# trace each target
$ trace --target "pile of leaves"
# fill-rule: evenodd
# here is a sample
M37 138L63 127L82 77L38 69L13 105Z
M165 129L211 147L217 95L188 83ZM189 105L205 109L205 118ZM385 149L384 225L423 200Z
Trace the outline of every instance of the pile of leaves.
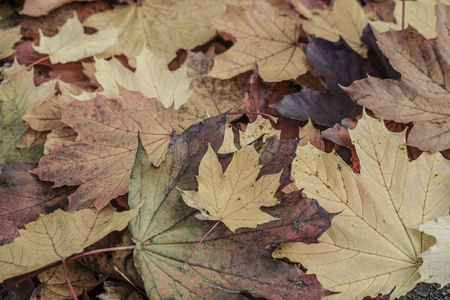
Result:
M450 22L449 0L406 1L396 0L213 0L85 2L26 0L24 4L0 3L0 56L2 80L0 87L0 282L11 293L22 293L22 298L58 299L94 295L101 299L238 299L258 297L269 299L361 299L365 297L399 297L421 282L450 284L450 214ZM20 288L15 287L19 278L24 282Z

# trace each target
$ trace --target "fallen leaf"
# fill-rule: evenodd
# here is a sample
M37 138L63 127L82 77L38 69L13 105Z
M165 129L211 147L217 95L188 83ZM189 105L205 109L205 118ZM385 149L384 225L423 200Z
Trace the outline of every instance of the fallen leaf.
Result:
M325 151L325 146L319 130L315 128L311 120L309 119L308 118L308 123L303 127L300 128L299 133L300 142L299 140L299 146L303 146L307 144L308 142L318 149L324 151Z
M292 261L301 262L310 272L315 274L326 289L341 293L330 297L330 299L360 299L367 295L375 298L379 293L387 294L395 287L392 297L401 296L414 287L419 276L417 259L418 255L430 247L433 243L431 238L414 229L417 225L448 213L449 205L448 201L450 173L450 161L445 160L441 154L424 153L416 160L410 160L407 155L405 133L393 133L388 131L382 121L369 117L364 113L356 128L349 133L356 148L361 166L361 174L356 174L334 153L325 153L310 145L297 148L297 158L293 161L292 174L297 184L310 197L315 197L326 210L337 213L331 228L319 238L319 243L308 245L300 243L282 245L276 252L276 257L287 257Z
M8 28L4 29L3 27L0 31L1 32L0 37L0 60L6 58L15 52L13 48L13 47L21 38L20 29L19 25L18 27Z
M149 150L151 160L157 167L164 158L176 123L173 109L164 109L158 100L145 98L142 94L121 89L121 99L109 99L100 95L89 101L75 101L61 109L62 121L72 127L79 134L75 142L66 142L54 148L50 154L42 158L38 168L32 172L36 174L43 180L55 182L55 186L70 185L81 185L74 194L69 197L70 204L68 209L75 210L86 207L94 206L100 209L108 204L110 200L127 192L130 173L134 158L134 152L137 148L137 135L139 131L144 144Z
M76 13L74 13L74 18L67 20L59 29L58 33L51 37L45 36L39 29L40 37L39 46L33 45L34 50L40 53L48 54L52 64L72 62L101 53L110 46L116 44L119 32L119 28L110 28L102 30L90 35L85 34L83 27Z
M36 17L42 16L47 14L51 11L67 3L73 2L76 1L83 1L81 0L26 0L22 10L19 13L31 16ZM95 1L93 0L85 0L88 1Z
M273 260L270 255L272 249L280 242L290 240L302 240L313 242L329 225L332 216L319 207L315 200L307 199L299 201L296 197L284 200L277 206L270 209L270 214L282 216L282 219L261 225L256 229L242 229L233 234L222 223L206 238L191 258L185 272L182 266L189 253L211 226L210 222L201 222L195 218L195 211L182 202L180 192L174 186L184 189L192 188L196 185L194 175L210 141L213 149L218 149L222 141L217 133L218 119L222 133L225 121L225 114L189 128L174 140L167 157L159 169L151 166L143 149L139 148L132 174L129 201L130 207L140 207L138 216L129 224L132 238L136 245L134 256L136 266L143 278L148 298L159 299L192 297L203 299L221 298L228 299L240 299L239 291L245 291L255 297L262 296L273 299L319 299L328 294L317 282L313 275L305 275L299 270L286 264ZM201 137L201 141L194 140L196 136Z
M2 270L0 274L0 282L12 277L28 273L66 258L74 254L82 252L84 248L95 242L115 230L121 230L125 228L130 220L136 215L137 210L133 210L117 213L113 207L106 207L99 212L94 209L87 209L71 213L58 210L48 215L40 215L38 220L27 224L24 229L18 231L20 236L11 243L0 247L0 266Z
M164 59L158 57L145 47L142 51L136 58L137 67L135 72L130 71L115 58L108 61L104 59L95 59L95 64L96 70L95 75L98 82L104 89L100 94L110 98L116 99L120 97L119 90L119 86L123 86L129 90L138 91L149 98L156 98L167 108L174 104L176 110L188 101L193 91L189 89L190 80L187 76L186 69L186 64L175 71L170 71Z
M0 188L0 219L11 221L18 228L23 228L24 224L34 221L38 218L39 214L50 213L57 209L66 209L68 205L67 197L76 189L73 187L52 188L52 184L47 182L41 182L36 175L29 174L37 165L22 163L7 163L2 169L0 176L1 182L6 185Z
M72 298L73 296L67 284L63 266L61 264L55 268L44 272L37 275L37 279L42 283L36 287L31 297L35 299L42 299L63 300ZM95 272L75 261L69 261L66 265L68 277L75 293L79 296L84 292L88 292L101 283L102 283L103 279L98 277L98 276Z
M18 230L13 222L4 219L0 219L0 246L10 243L17 237L19 236Z
M373 21L369 24L378 32L385 32L391 30L402 30L402 22L404 19L404 29L409 25L414 28L423 36L428 39L435 38L436 36L436 28L435 30L436 19L435 10L436 0L420 0L405 2L405 10L403 14L403 5L402 0L394 0L395 6L393 13L396 23L380 21Z
M378 79L370 77L363 80L354 82L350 87L344 89L358 104L363 105L372 110L376 116L382 116L386 119L402 123L415 122L408 137L408 144L424 151L436 152L450 148L450 89L448 81L450 74L450 64L448 60L450 56L449 39L450 23L447 22L447 17L450 13L450 6L438 4L436 11L438 19L437 28L438 36L435 41L431 44L412 27L400 32L391 31L386 33L375 33L381 49L389 59L394 68L402 74L401 80Z
M331 9L324 10L320 9L309 10L300 0L293 0L292 4L300 14L308 19L301 19L302 27L308 34L328 40L332 42L338 42L342 37L352 49L366 59L368 47L360 40L364 29L368 23L367 18L359 2L351 0L335 0Z
M450 263L450 258L448 254L450 250L450 216L439 217L437 222L431 220L417 227L420 231L433 236L436 238L436 244L423 253L419 255L423 260L423 264L419 267L418 271L422 277L417 281L421 282L434 283L439 283L443 287L450 283L450 271L448 267Z
M103 283L103 288L105 291L96 297L102 300L119 300L123 299L138 300L145 300L144 296L139 293L133 286L123 281L108 280Z
M377 45L370 42L373 37L373 33L369 30L364 32L363 38L369 46L368 59L364 59L356 53L342 40L338 42L334 43L321 39L312 38L306 48L306 54L309 61L317 72L325 77L326 84L329 88L328 92L322 93L305 87L298 93L285 96L281 102L271 106L284 116L300 120L306 120L309 118L320 124L331 127L345 118L361 114L361 110L342 89L340 86L350 85L355 80L364 78L368 74L382 78L398 78L396 73L391 70L392 69L380 52Z
M84 26L102 30L111 28L111 24L120 25L119 42L109 50L110 56L123 54L130 58L135 57L146 47L157 56L165 59L167 64L176 56L176 52L180 49L191 49L208 41L216 34L216 30L208 26L208 19L222 15L226 11L226 3L234 3L239 1L218 0L214 1L197 1L187 0L171 2L160 1L142 1L141 5L116 6L112 11L92 15L84 22Z
M249 76L248 74L241 74L227 80L222 80L208 76L207 73L213 68L214 59L207 57L201 52L196 53L188 52L187 72L192 81L191 86L193 92L188 102L181 106L177 113L179 123L184 129L199 122L208 117L218 115L230 111L244 111L243 96L243 90L247 88Z
M309 66L301 45L298 41L299 35L299 24L297 20L288 16L280 15L280 11L263 0L253 0L253 6L245 9L235 6L228 6L227 12L224 17L211 20L212 24L219 30L233 35L238 40L229 50L215 58L214 66L209 75L221 79L227 79L254 68L254 63L258 65L260 74L264 81L273 82L294 79L308 71Z
M54 93L55 80L43 84L38 87L35 86L33 80L33 69L19 73L14 78L8 79L19 70L24 68L15 60L13 66L3 71L3 74L6 80L0 84L0 122L3 126L0 126L0 135L2 138L0 141L0 165L4 165L6 162L17 161L22 161L31 163L37 162L42 155L43 145L38 145L31 148L22 149L18 149L17 145L22 134L27 130L28 126L22 120L22 116L51 97Z
M230 230L234 232L238 229L244 227L255 228L257 225L276 220L277 219L261 211L261 206L269 207L274 205L279 201L273 197L279 185L280 174L270 175L266 175L256 180L262 166L258 164L259 156L253 146L247 146L234 154L233 159L225 172L222 171L222 167L213 149L209 147L200 165L197 180L199 184L198 192L181 190L182 197L185 203L190 206L197 209L201 212L197 217L202 220L219 220L225 224Z

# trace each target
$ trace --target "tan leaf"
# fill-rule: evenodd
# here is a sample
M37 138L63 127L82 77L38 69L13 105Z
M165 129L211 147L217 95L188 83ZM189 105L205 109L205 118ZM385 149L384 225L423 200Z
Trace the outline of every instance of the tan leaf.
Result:
M104 52L106 48L117 43L117 37L119 33L119 28L114 28L108 27L108 29L102 30L90 35L86 35L76 13L74 13L74 18L68 19L64 25L60 27L58 32L55 36L49 37L44 36L41 30L39 28L40 36L39 46L33 45L34 50L40 53L48 54L52 64L72 62Z
M261 206L272 206L277 203L277 199L273 197L279 185L280 174L262 176L259 180L255 182L260 170L263 167L258 164L259 156L253 146L246 147L235 153L232 161L223 174L221 165L213 149L209 146L207 152L201 162L197 179L199 183L199 188L198 192L181 190L182 196L186 204L201 211L202 212L196 216L200 219L213 220L221 220L233 233L237 228L247 227L254 228L258 225L278 219L259 210Z
M191 49L208 41L216 34L216 30L208 26L208 18L213 18L221 15L226 11L226 3L237 1L216 0L212 1L208 0L199 1L185 0L170 2L162 0L155 1L142 1L142 5L116 6L114 10L92 15L84 22L84 26L90 27L100 30L109 29L112 23L121 26L118 43L108 50L110 55L123 54L130 58L138 55L145 46L153 53L169 62L176 57L176 52L180 49Z
M214 66L209 75L217 78L224 79L230 78L246 71L252 70L256 61L259 68L259 74L266 81L271 82L294 79L310 70L302 46L298 43L299 33L299 23L294 17L282 15L279 10L263 0L254 0L252 7L245 9L235 6L228 6L227 12L224 17L211 20L212 24L219 30L233 35L238 40L229 50L215 58Z
M212 69L214 61L201 53L193 53L189 52L188 56L187 71L188 75L192 80L191 87L194 91L191 97L187 103L181 106L177 113L178 119L180 124L183 128L187 128L192 125L197 123L208 117L218 115L230 111L244 111L243 90L249 87L249 74L242 74L227 80L222 80L208 76L207 73Z
M404 18L404 27L412 26L423 36L428 39L435 38L436 36L436 29L435 31L436 19L435 10L436 0L425 0L405 1L405 12L403 15L403 0L394 0L395 4L395 8L393 12L396 22L396 23L377 21L370 22L370 25L378 32L382 33L391 30L402 30L402 21ZM447 3L448 6L450 3Z
M47 14L51 11L67 3L73 2L76 1L81 1L85 2L90 1L96 1L94 0L26 0L23 9L19 13L31 16L36 17L42 16Z
M414 122L414 125L408 137L408 144L425 151L437 152L450 148L450 64L449 60L450 54L450 24L447 19L450 14L450 6L439 4L436 8L438 38L431 44L412 27L400 32L391 31L384 33L375 33L379 46L395 69L402 74L401 80L381 79L372 77L354 82L350 87L343 89L359 104L371 109L378 116L382 116L386 119L402 123Z
M189 89L190 80L187 76L186 69L186 65L181 66L180 68L173 72L169 70L164 59L158 57L152 53L145 47L142 51L136 58L137 65L136 72L131 71L121 64L118 60L114 58L108 61L103 59L96 59L96 71L95 76L104 89L100 94L110 98L116 99L120 97L119 92L119 86L122 86L129 90L138 91L149 98L156 98L167 108L174 104L176 110L188 101L193 91Z
M421 278L417 281L431 283L439 283L443 287L450 283L450 267L449 269L450 261L450 216L447 216L438 218L437 222L433 221L429 221L418 226L418 229L423 232L436 238L436 244L419 256L423 259L423 263L418 270L421 276Z
M365 113L356 128L349 132L360 159L361 169L360 175L353 173L350 167L338 156L333 153L325 153L309 145L297 148L297 158L293 161L292 174L297 184L310 197L315 197L321 206L331 213L337 213L332 222L332 227L319 238L319 243L309 245L297 243L283 245L275 252L277 257L287 257L292 261L300 261L312 273L316 274L319 280L326 289L341 293L332 296L328 299L360 299L366 296L376 297L379 293L388 294L395 287L392 297L401 296L414 287L416 280L419 279L417 257L432 245L433 241L413 228L426 221L447 214L449 206L450 161L445 160L440 153L434 154L424 153L415 161L408 159L405 137L405 132L399 133L388 132L382 121L368 117Z
M335 0L331 10L324 10L318 9L308 10L301 0L291 1L299 13L305 16L307 20L302 20L303 29L308 33L316 37L320 37L333 42L338 42L341 36L355 52L359 53L362 57L367 57L367 47L360 39L363 33L364 28L367 26L368 22L363 9L358 1L348 0Z
M319 130L315 128L310 119L308 119L308 123L303 127L300 127L299 132L299 136L300 140L298 146L303 146L307 144L308 142L310 143L315 147L320 150L325 151L325 146Z
M15 51L13 47L21 38L22 37L20 33L20 26L16 26L18 27L9 28L5 29L4 28L0 29L0 60L6 58L15 52Z
M113 207L107 207L99 212L94 209L87 209L71 213L58 210L48 215L40 215L38 220L27 224L23 230L19 230L20 236L11 243L0 247L0 267L2 271L0 274L0 282L6 279L31 272L40 268L46 266L77 253L82 252L84 248L90 245L115 230L122 230L127 226L129 221L136 215L138 209L117 213Z

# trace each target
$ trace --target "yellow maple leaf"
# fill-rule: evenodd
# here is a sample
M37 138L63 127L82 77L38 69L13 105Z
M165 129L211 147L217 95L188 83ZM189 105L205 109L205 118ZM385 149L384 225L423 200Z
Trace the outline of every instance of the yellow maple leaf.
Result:
M48 54L52 64L72 62L104 52L109 46L116 44L120 28L110 28L102 30L90 35L85 34L83 27L76 13L74 13L74 18L68 20L60 27L58 32L55 36L49 37L44 36L41 29L39 29L40 37L39 46L33 45L34 50L39 53Z
M417 227L418 229L423 232L436 238L436 245L435 245L420 255L424 261L418 270L421 276L419 282L438 283L443 287L450 283L450 238L450 216L446 216L444 217L438 218L437 222L433 221L429 221Z
M235 153L232 161L223 174L221 165L213 149L209 146L208 150L201 162L197 179L199 186L198 192L180 190L184 201L187 205L200 210L202 212L196 216L200 219L209 220L221 220L233 233L237 229L244 227L255 228L257 225L276 220L274 217L260 210L261 206L272 206L276 204L278 200L273 196L279 185L280 174L267 175L263 176L256 182L256 179L262 166L258 164L259 156L253 146L246 147Z
M314 9L310 11L300 0L291 1L297 10L308 19L302 21L303 29L308 33L316 37L320 37L333 42L337 42L342 37L355 52L359 53L362 57L367 57L367 47L360 39L364 29L367 25L368 21L361 6L357 1L349 0L336 0L331 10Z
M114 10L92 15L84 21L84 25L99 30L105 30L115 24L122 26L119 36L119 42L109 50L110 55L123 54L130 58L138 55L145 46L153 53L169 62L176 57L176 52L180 49L191 49L206 42L216 34L216 30L208 25L208 18L213 18L222 15L226 9L226 3L233 3L238 1L222 0L205 0L199 1L191 0L169 1L160 0L154 1L143 0L141 5L116 6Z
M86 209L70 213L58 210L48 215L41 214L38 220L27 224L25 229L19 230L20 236L11 243L0 247L0 282L6 279L16 276L28 273L66 258L74 254L82 252L84 248L99 240L111 232L117 230L122 230L127 226L129 221L137 214L138 209L117 213L114 208L110 206L103 209L100 212L95 209Z
M174 104L176 110L188 101L193 92L189 87L191 81L188 77L186 71L188 66L184 65L174 71L169 70L164 59L158 57L151 52L145 47L136 58L137 65L136 72L132 72L120 63L117 59L113 58L108 61L104 59L96 59L95 65L96 69L95 77L105 90L99 93L110 98L116 99L120 97L119 92L119 85L133 91L139 91L148 98L156 98L167 108Z
M20 31L20 26L4 29L0 29L0 59L3 59L9 56L15 52L16 51L11 48L22 38Z
M415 161L410 160L407 155L405 132L399 133L388 132L382 121L369 117L365 113L356 128L350 131L350 135L357 151L361 165L361 174L355 174L341 158L332 153L327 154L310 145L297 148L297 158L293 161L292 175L297 185L310 197L316 198L327 211L339 214L333 220L332 227L321 236L318 244L306 245L302 243L285 244L275 251L277 257L287 257L293 261L301 261L310 273L315 273L325 289L340 293L328 299L360 299L367 295L375 297L379 294L388 294L395 287L392 297L396 297L404 294L415 286L415 282L419 278L417 257L434 243L429 236L422 234L415 228L427 220L432 220L447 213L449 208L450 161L445 160L441 154L424 153Z
M231 49L216 57L214 66L209 75L221 79L227 79L246 71L253 69L256 61L260 76L266 81L271 82L294 79L310 70L302 47L298 41L299 35L299 21L290 16L283 15L279 10L263 0L254 0L253 6L245 9L235 6L229 6L225 16L211 20L212 24L219 30L232 34L237 40Z
M434 38L436 37L436 19L435 10L436 0L427 0L405 1L405 12L403 16L403 0L394 0L395 4L395 8L393 14L397 24L381 21L373 21L369 23L376 31L382 33L391 29L396 30L402 30L402 20L404 17L404 25L406 29L409 25L413 27L427 39ZM445 0L440 2L445 3ZM450 4L448 1L446 5Z

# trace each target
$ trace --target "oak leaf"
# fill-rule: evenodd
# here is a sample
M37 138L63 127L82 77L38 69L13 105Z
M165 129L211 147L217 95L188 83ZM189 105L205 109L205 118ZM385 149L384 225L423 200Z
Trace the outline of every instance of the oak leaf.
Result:
M52 64L72 62L104 52L109 47L117 43L117 39L119 32L119 28L110 28L102 30L90 35L85 34L83 27L76 13L74 13L74 18L69 19L60 27L58 32L55 36L49 37L45 36L39 28L40 38L39 46L33 45L34 50L40 53L48 54Z
M27 224L24 229L18 231L20 235L11 243L0 247L0 267L2 271L0 274L0 282L6 279L20 275L25 274L51 264L74 254L82 252L84 248L99 240L111 232L117 230L121 230L125 228L130 220L136 215L137 210L133 210L117 213L113 207L107 207L99 212L94 209L87 209L71 213L58 210L48 215L40 215L38 220Z
M309 145L297 149L297 158L293 161L292 175L296 183L308 196L317 198L320 204L328 211L338 213L333 221L332 227L320 237L318 244L310 245L299 243L283 245L276 252L276 257L287 257L292 261L300 261L311 273L315 273L326 289L341 293L330 297L330 299L360 299L367 295L375 298L379 293L388 294L395 287L392 297L396 297L404 294L415 286L415 282L419 279L417 256L432 246L432 239L416 230L415 226L448 213L449 206L448 196L450 192L448 183L450 179L450 161L445 160L441 154L424 153L415 161L409 159L407 155L405 133L393 133L388 131L382 121L369 117L364 113L356 128L349 132L360 159L361 169L360 174L356 174L334 153L327 154Z
M149 149L151 162L158 166L164 158L176 123L173 109L164 109L158 100L145 98L142 94L121 89L121 99L109 99L100 95L90 101L75 101L62 108L62 121L72 127L79 134L75 142L65 142L55 147L50 154L42 158L38 168L32 172L36 174L43 180L55 182L55 186L70 185L82 185L69 198L71 210L92 206L99 208L103 207L112 199L128 191L129 176L134 158L134 152L137 148L137 135L139 131L144 144Z
M423 232L436 238L436 244L419 256L423 259L423 264L419 267L418 271L421 275L420 282L435 283L439 283L443 287L450 283L450 270L448 266L450 265L450 258L449 254L450 250L450 216L439 217L437 221L429 221L418 226L418 229Z
M176 57L176 52L180 49L191 49L208 41L216 34L216 30L208 26L208 18L213 18L221 15L225 12L227 3L246 2L233 0L198 1L188 0L169 2L163 0L153 1L145 0L139 5L116 6L114 10L92 15L84 21L84 26L91 27L101 31L111 27L111 24L121 25L119 36L119 42L107 52L111 55L123 54L130 58L135 57L146 47L153 53L169 62Z
M225 172L222 171L222 167L213 149L209 147L200 165L197 180L199 184L198 192L181 190L182 197L186 204L201 211L197 218L204 220L219 220L225 224L231 231L235 232L239 228L245 227L254 228L258 225L275 220L277 219L261 211L261 206L269 207L277 204L278 200L273 197L279 185L280 174L262 176L257 182L256 179L262 167L258 163L259 155L256 151L253 146L247 146L234 154L233 159Z
M142 51L136 58L137 67L135 72L130 71L115 58L108 61L104 59L97 59L95 64L96 70L95 75L97 80L105 90L99 94L115 99L120 97L119 90L119 86L122 86L129 90L138 91L149 98L156 98L167 108L174 104L176 110L188 101L193 92L189 87L191 81L187 76L185 64L175 71L169 70L164 59L158 57L145 47Z
M221 79L227 79L254 68L255 61L259 68L259 73L265 81L271 82L294 79L310 70L301 44L298 41L300 32L298 20L281 14L279 10L263 0L253 0L253 6L245 9L230 5L224 17L211 20L212 24L219 30L231 34L237 41L229 50L215 58L214 66L209 75Z
M394 68L402 74L401 80L378 79L371 77L367 79L356 81L349 87L343 89L359 104L371 109L378 116L401 123L415 123L408 137L408 144L424 151L435 152L450 149L450 63L448 59L450 55L449 39L450 24L447 20L450 13L450 7L439 3L436 7L438 37L433 43L429 42L412 27L400 32L391 31L384 33L375 33L381 49L389 59Z
M290 240L302 240L312 243L328 227L332 216L319 207L315 200L308 199L300 200L296 197L284 199L280 205L270 209L270 214L282 216L282 219L261 225L256 229L241 229L233 234L223 224L219 224L192 256L185 271L182 266L188 255L198 242L211 226L210 222L203 222L195 218L196 211L183 203L179 190L175 188L192 189L196 186L195 177L201 160L210 144L216 150L221 146L226 115L222 115L207 120L191 127L172 140L166 159L159 168L151 166L143 148L139 147L131 177L129 199L130 207L139 207L139 214L130 224L129 228L136 246L134 253L135 264L143 278L147 295L150 299L178 299L182 298L215 299L240 299L239 291L245 291L256 297L260 295L272 299L319 299L328 294L317 282L313 275L305 275L297 269L272 259L269 252L280 242Z
M364 28L368 25L368 21L361 6L357 1L349 0L335 0L331 10L326 10L316 9L310 10L303 4L301 0L294 0L292 3L298 12L307 18L307 20L302 19L301 22L305 31L313 36L323 38L332 42L338 42L341 36L352 49L366 59L368 48L361 40Z

